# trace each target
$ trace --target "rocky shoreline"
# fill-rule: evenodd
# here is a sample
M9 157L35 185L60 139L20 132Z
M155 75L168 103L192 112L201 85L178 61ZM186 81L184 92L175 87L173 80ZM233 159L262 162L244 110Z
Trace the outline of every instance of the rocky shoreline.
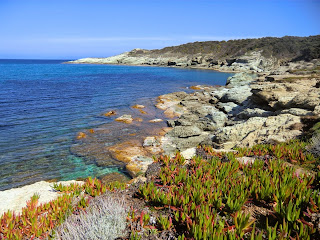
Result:
M172 155L179 150L187 159L195 155L197 145L210 145L217 149L228 150L237 147L250 147L256 144L284 142L303 135L307 129L319 119L320 109L320 79L317 70L320 65L318 59L308 63L306 62L285 67L272 74L268 72L258 73L246 72L238 73L228 79L226 86L215 87L211 86L192 86L194 93L178 92L166 94L158 97L156 107L162 110L167 121L167 129L163 126L153 133L146 131L143 139L124 142L108 148L112 157L124 163L124 167L131 177L143 177L152 161L152 155L164 154ZM127 115L116 119L128 119ZM132 119L123 123L132 124ZM87 140L86 144L92 144ZM84 145L79 145L81 149Z
M315 122L319 121L320 115L320 76L307 74L301 75L289 74L281 75L239 73L228 79L227 85L219 87L203 86L195 86L196 92L189 94L182 92L170 93L159 97L157 107L163 110L166 116L177 119L167 120L168 126L173 128L159 140L163 154L172 155L178 150L187 158L191 158L196 152L197 145L210 145L221 150L227 150L236 147L250 147L256 144L284 142L304 135L307 129L311 127Z
M116 118L117 124L135 125L140 125L142 121L147 122L151 126L145 132L145 136L139 140L123 142L113 146L105 146L102 139L98 140L103 134L110 134L102 128L86 132L77 136L76 145L72 147L72 151L81 155L81 151L91 154L88 147L92 142L98 158L107 151L115 160L120 161L133 179L129 183L135 182L139 180L146 180L145 175L153 161L152 155L162 154L173 155L178 149L185 158L189 159L194 156L198 145L212 145L216 149L222 151L238 147L252 146L259 143L275 143L289 140L303 135L308 128L320 119L320 76L318 72L320 65L319 59L314 61L290 64L272 72L252 72L252 70L238 73L228 79L226 86L194 86L190 88L196 91L190 94L183 92L170 93L158 97L156 107L164 112L164 119L167 118L167 128L155 114L150 116L146 120L142 118L148 110L139 105L133 109L142 117L134 118L128 115L116 116L113 111L110 115ZM110 174L107 181L114 180ZM98 148L102 143L103 149ZM128 181L124 177L122 181ZM132 139L136 136L132 134ZM37 191L42 191L40 187Z

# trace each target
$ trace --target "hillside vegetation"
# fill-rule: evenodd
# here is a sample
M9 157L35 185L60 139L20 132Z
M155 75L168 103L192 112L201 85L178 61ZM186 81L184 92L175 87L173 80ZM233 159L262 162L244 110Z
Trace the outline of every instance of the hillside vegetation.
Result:
M285 59L289 61L293 61L304 60L308 61L313 59L320 58L320 35L304 37L285 36L281 38L271 37L267 37L255 39L246 39L223 41L209 41L188 43L177 46L167 47L158 50L144 51L135 51L130 53L131 56L137 56L146 55L154 57L165 54L182 55L209 55L216 60L228 58L234 58L243 55L248 52L255 51L260 51L264 57L274 57L278 59Z

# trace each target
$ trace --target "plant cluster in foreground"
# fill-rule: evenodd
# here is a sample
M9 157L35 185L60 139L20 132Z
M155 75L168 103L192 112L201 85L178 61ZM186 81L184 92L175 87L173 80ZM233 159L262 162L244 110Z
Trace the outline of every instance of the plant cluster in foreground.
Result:
M162 157L158 160L162 163L160 175L153 181L140 186L138 195L156 209L167 209L167 217L161 216L154 226L146 226L149 228L154 227L160 230L172 230L178 239L313 239L320 235L318 223L319 219L320 197L319 183L320 175L303 174L297 175L294 168L280 159L285 159L297 163L305 163L311 161L318 161L313 156L299 151L300 146L293 147L293 141L286 145L259 145L252 149L238 149L239 153L216 153L209 147L203 149L206 153L206 159L199 157L194 157L187 166L184 159L178 153L174 158ZM238 156L260 156L254 163L245 165L241 164L234 158ZM135 231L132 235L135 240L143 236ZM143 223L145 218L136 217L137 221Z
M60 225L55 231L54 239L59 240L93 240L97 239L112 240L122 235L127 225L126 218L127 211L125 203L122 199L116 199L106 194L103 195L98 197L92 201L85 211L80 211L79 214L74 214L68 217L65 222Z
M72 184L68 186L64 186L61 184L54 184L54 189L63 193L58 198L45 204L38 204L39 195L35 195L27 202L27 206L23 208L21 214L16 214L11 211L4 213L0 218L0 239L31 239L38 238L43 239L49 237L53 229L55 228L65 221L66 217L73 213L78 213L84 210L88 206L91 199L106 192L107 189L112 191L115 188L124 188L126 185L117 183L115 184L104 185L97 179L88 178L83 185L79 184Z
M256 239L316 239L320 234L320 172L316 169L320 159L305 150L306 144L297 140L275 145L257 145L252 148L240 148L235 152L224 153L216 152L210 147L198 147L198 156L188 162L178 153L172 158L165 156L160 157L153 163L161 166L159 173L146 183L142 184L137 189L134 185L125 191L133 193L139 198L128 197L125 202L110 196L106 191L125 190L126 184L115 183L104 185L97 179L88 178L83 185L73 184L66 186L54 184L54 188L62 193L57 199L46 204L38 205L39 196L33 196L21 213L17 215L9 211L0 217L0 239L44 239L48 238L65 239L111 239L123 235L128 236L120 239ZM310 167L317 171L297 175L294 164ZM236 157L253 157L255 161L249 164L241 164ZM137 200L141 204L135 204ZM130 212L127 206L131 206Z

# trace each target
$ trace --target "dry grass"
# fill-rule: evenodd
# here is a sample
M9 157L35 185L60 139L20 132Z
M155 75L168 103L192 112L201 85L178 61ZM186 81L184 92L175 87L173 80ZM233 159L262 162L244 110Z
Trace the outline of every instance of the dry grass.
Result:
M85 211L81 212L77 215L72 215L66 219L66 221L56 229L54 239L59 240L94 240L99 239L103 240L114 239L122 235L126 227L126 219L127 211L125 203L123 199L115 199L107 195L103 195L93 200L89 207Z

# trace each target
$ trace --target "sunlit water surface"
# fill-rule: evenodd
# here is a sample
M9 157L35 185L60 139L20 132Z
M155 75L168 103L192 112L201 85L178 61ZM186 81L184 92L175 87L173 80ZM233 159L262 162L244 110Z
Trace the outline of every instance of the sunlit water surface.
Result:
M166 93L183 90L189 86L198 84L223 85L231 74L211 71L170 68L102 65L82 65L62 64L62 61L52 60L0 60L0 190L3 190L28 184L38 181L51 179L66 180L90 176L100 176L112 172L121 172L121 168L116 165L105 167L98 166L92 161L71 154L70 148L78 131L108 123L112 120L102 116L103 113L111 109L127 109L134 103L139 103Z

